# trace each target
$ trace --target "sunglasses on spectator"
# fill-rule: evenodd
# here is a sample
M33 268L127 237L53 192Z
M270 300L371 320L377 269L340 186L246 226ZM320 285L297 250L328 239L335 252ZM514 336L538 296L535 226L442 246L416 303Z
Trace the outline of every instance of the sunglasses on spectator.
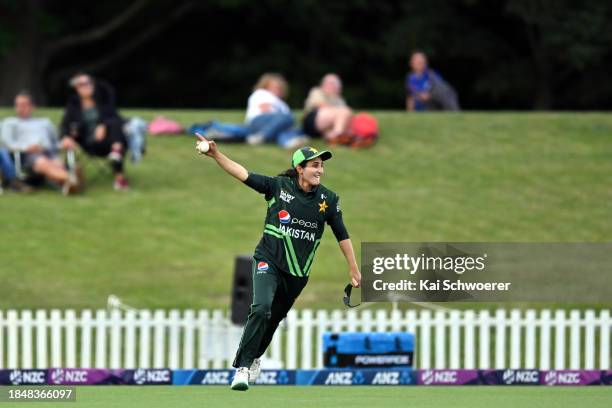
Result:
M80 81L75 83L75 87L82 87L91 85L91 81Z

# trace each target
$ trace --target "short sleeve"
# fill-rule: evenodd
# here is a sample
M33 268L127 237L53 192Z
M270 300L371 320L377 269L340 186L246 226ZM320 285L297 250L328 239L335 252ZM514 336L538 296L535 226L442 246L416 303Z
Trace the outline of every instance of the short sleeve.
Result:
M276 188L276 178L257 174L255 173L249 173L248 178L243 182L248 186L261 194L265 194L266 200L268 200L274 195Z

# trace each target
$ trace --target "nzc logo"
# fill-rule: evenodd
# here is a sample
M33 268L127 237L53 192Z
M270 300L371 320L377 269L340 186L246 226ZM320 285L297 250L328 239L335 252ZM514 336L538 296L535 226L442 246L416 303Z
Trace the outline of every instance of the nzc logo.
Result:
M41 370L12 370L9 375L9 379L10 383L14 385L29 384L29 385L36 384L46 384L46 375L45 371Z

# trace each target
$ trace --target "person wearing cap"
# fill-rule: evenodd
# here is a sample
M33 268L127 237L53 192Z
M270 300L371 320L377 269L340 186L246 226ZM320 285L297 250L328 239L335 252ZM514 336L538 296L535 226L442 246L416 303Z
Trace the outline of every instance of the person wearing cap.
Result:
M347 261L351 283L355 287L360 287L361 275L356 261L352 244L344 224L338 195L320 183L324 172L324 162L332 157L332 152L306 147L296 150L293 154L290 168L276 177L271 177L249 172L241 165L233 161L219 151L214 141L209 141L210 150L204 154L214 159L223 170L264 196L267 203L264 232L253 256L253 301L233 365L237 369L231 386L232 390L247 390L250 382L254 382L259 373L260 359L269 345L280 322L286 315L305 286L311 272L314 258L321 241L325 224L330 226ZM207 140L199 135L200 140Z

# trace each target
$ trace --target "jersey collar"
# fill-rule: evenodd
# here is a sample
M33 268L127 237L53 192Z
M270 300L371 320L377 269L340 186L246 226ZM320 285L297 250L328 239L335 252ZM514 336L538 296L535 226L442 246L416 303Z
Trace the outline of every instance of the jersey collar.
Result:
M311 191L307 192L303 190L297 181L297 179L296 178L292 178L292 181L297 190L302 194L307 196L316 195L318 191L320 185L315 186Z

